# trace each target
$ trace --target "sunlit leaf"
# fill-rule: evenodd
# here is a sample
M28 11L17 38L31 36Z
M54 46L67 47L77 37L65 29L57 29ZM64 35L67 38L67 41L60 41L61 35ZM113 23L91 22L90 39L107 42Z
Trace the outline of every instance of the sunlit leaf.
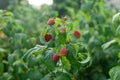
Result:
M118 13L114 15L112 19L112 23L113 22L120 16L120 13Z
M39 51L42 50L44 51L47 47L47 46L36 45L34 48L32 48L25 53L22 58L22 59L26 59L27 58L32 54L34 54L34 53Z
M116 30L116 34L120 34L120 25L119 25Z
M62 58L62 65L66 70L70 70L71 69L71 65L68 59L64 56Z
M81 57L82 59L77 62L84 64L87 63L91 60L90 54L88 53L82 53L84 54L80 53L78 54L80 59Z
M117 67L113 67L109 72L111 79L112 80L120 80L120 66L115 66Z
M109 41L103 44L102 47L103 49L107 49L109 47L113 44L116 43L116 40L113 40Z
M6 50L2 48L0 48L0 52L6 52Z

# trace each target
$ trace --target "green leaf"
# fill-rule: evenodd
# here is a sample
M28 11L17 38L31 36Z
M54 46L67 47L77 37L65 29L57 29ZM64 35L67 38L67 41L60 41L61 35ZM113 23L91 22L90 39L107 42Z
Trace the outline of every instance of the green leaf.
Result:
M51 75L49 74L45 75L41 80L52 80L51 77Z
M76 54L76 50L73 45L67 45L68 52L67 56L66 56L70 63L71 64L71 68L76 69L78 69L80 67L78 62L77 61L76 57L77 59Z
M40 71L36 69L37 70L31 70L28 72L28 76L30 80L42 80L40 79L44 76L40 73Z
M120 25L119 25L116 30L116 34L120 34Z
M6 52L8 50L1 48L0 47L0 52Z
M62 58L62 65L66 70L70 70L71 69L71 65L68 59L64 56Z
M17 61L17 54L13 53L15 54L10 54L8 57L8 62L11 66L13 64L16 59Z
M112 19L112 23L113 22L120 16L120 12L116 14L115 14Z
M118 54L118 58L120 59L120 51Z
M111 41L104 43L102 46L103 49L107 49L109 47L113 44L116 43L116 40L111 40Z
M3 74L4 70L4 66L3 63L0 63L0 75Z
M55 18L55 26L63 24L62 23L62 22L60 18Z
M81 60L77 61L82 64L88 63L91 59L90 54L88 53L79 53L78 56L79 60L80 58Z
M23 59L27 59L30 55L35 53L39 51L43 51L41 53L45 51L47 47L48 46L37 45L33 48L32 48L25 53L22 58Z
M43 30L40 34L40 40L43 45L45 42L44 37L47 32L46 28L45 30Z
M76 55L78 53L79 49L80 46L78 44L74 44L74 47L76 51Z
M52 59L52 58L55 53L53 50L48 50L44 53L46 54L44 60L45 65L47 66L48 70L54 70L55 64Z
M2 62L3 56L4 55L0 54L0 62Z
M0 80L12 80L12 75L10 75L10 74L5 72L1 77L0 75Z
M13 16L12 12L5 11L4 15L11 16Z
M14 37L17 41L17 39L23 40L27 40L27 35L23 33L16 33L15 32Z
M10 36L9 31L7 27L3 27L5 28L2 28L2 32L3 31L5 35Z
M38 62L36 58L36 56L30 56L27 61L28 63L28 67L30 67L35 68L33 67L38 66L37 63L38 65Z
M67 73L61 72L57 72L56 75L56 79L54 80L71 80L71 78Z
M120 66L115 66L117 67L112 67L114 68L110 69L109 73L111 80L120 80Z
M68 52L68 56L70 53L75 59L76 57L76 47L75 49L74 45L69 44L71 45L67 45Z
M60 44L65 44L66 42L66 36L67 38L66 33L62 34L59 34L58 37L58 41L59 39Z

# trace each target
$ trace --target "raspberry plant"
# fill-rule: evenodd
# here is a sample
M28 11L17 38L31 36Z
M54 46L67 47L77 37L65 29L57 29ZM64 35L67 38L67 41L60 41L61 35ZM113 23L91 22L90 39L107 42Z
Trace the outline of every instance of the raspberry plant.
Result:
M81 35L81 30L78 30L80 29L73 25L72 24L72 20L71 20L66 17L62 19L58 18L50 18L47 23L47 21L46 20L46 24L44 27L43 25L44 29L40 34L40 37L41 45L37 45L33 48L32 48L26 52L22 58L22 61L23 59L26 64L27 62L26 66L30 68L29 69L37 68L40 71L41 75L41 80L52 80L50 79L59 80L75 80L79 79L81 71L88 67L89 66L91 61L89 51L88 53L87 46L85 45L83 45L81 40L80 40L82 36ZM37 65L37 67L34 66ZM34 78L34 79L38 80L35 78Z
M120 36L119 38L120 34L120 13L118 13L114 15L112 19L113 26L117 29L116 30L115 35L116 37L110 41L104 44L104 48L108 49L107 48L111 47L109 46L115 47L118 57L117 55L118 58L116 59L118 60L116 65L110 69L109 73L110 77L111 80L120 80ZM117 44L115 45L112 44ZM106 46L107 46L108 47L106 47ZM113 49L114 49L114 48L113 47Z

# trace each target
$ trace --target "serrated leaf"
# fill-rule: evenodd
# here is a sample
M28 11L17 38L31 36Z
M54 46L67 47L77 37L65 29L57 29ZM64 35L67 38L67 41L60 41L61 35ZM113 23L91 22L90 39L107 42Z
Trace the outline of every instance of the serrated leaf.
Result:
M51 75L49 74L45 75L41 80L52 80L51 77Z
M117 41L115 40L111 40L111 41L104 43L102 46L103 49L107 49L109 47L114 43Z
M71 65L71 68L76 69L80 68L79 67L79 63L77 62L76 55L76 50L73 45L67 45L68 52L67 56L66 56L69 61Z
M111 78L111 80L120 80L120 66L115 66L117 67L112 67L114 68L110 69L109 74Z
M22 58L23 59L27 59L30 55L42 50L41 54L45 49L46 51L47 46L37 45L33 48L32 48L25 53Z
M90 54L88 53L84 53L84 54L80 53L79 57L83 59L80 61L77 62L84 64L87 63L91 60ZM85 58L84 56L85 55Z
M55 64L52 59L52 58L55 53L53 50L47 50L45 54L46 54L44 60L45 65L46 65L49 70L53 70L55 66Z
M10 54L8 57L8 62L11 66L13 63L17 58L17 54Z
M45 30L43 30L40 34L40 39L41 43L45 44L43 43L45 43L44 37L47 32L46 28Z
M71 65L68 59L64 56L62 58L62 65L66 70L70 70L71 69Z
M58 26L56 25L61 25L62 23L61 19L59 18L55 18L55 25Z
M60 44L64 44L66 41L66 36L67 38L66 33L62 34L60 34L58 35L58 39L60 43Z
M68 52L68 56L70 53L75 59L76 55L76 50L74 46L75 45L67 45Z
M30 80L41 80L41 79L43 76L40 72L39 70L31 70L28 72L28 76Z
M13 16L12 12L5 11L4 15L9 16Z
M17 60L11 65L15 66L16 65L20 65L21 64L21 60Z
M76 44L74 44L74 47L76 51L76 55L78 53L79 49L80 46Z
M8 51L2 48L0 48L0 52L5 52Z
M55 80L71 80L71 78L67 73L61 72L57 72L56 76L57 76Z
M28 67L33 67L37 66L38 62L35 56L30 56L27 61L28 63Z
M116 14L115 14L112 19L112 23L113 22L120 16L120 12Z
M120 34L120 25L119 25L116 30L116 34Z
M3 74L4 70L4 64L2 63L0 63L0 75Z

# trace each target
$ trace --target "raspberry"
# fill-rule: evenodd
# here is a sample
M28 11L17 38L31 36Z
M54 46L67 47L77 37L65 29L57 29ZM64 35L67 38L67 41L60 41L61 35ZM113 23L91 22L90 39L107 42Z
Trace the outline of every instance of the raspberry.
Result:
M62 48L61 51L62 56L66 56L68 52L66 48Z
M67 21L68 19L66 15L64 18L63 16L63 21Z
M65 26L61 26L59 29L59 32L62 34L66 32L66 30Z
M54 25L55 23L55 22L54 18L50 18L47 23L49 25Z
M81 34L80 35L80 31L76 30L75 32L74 30L74 35L76 38L80 38Z
M58 54L54 54L53 57L53 61L56 62L59 60L60 56Z
M52 39L52 35L50 34L46 34L45 37L45 41L47 42L51 40Z

